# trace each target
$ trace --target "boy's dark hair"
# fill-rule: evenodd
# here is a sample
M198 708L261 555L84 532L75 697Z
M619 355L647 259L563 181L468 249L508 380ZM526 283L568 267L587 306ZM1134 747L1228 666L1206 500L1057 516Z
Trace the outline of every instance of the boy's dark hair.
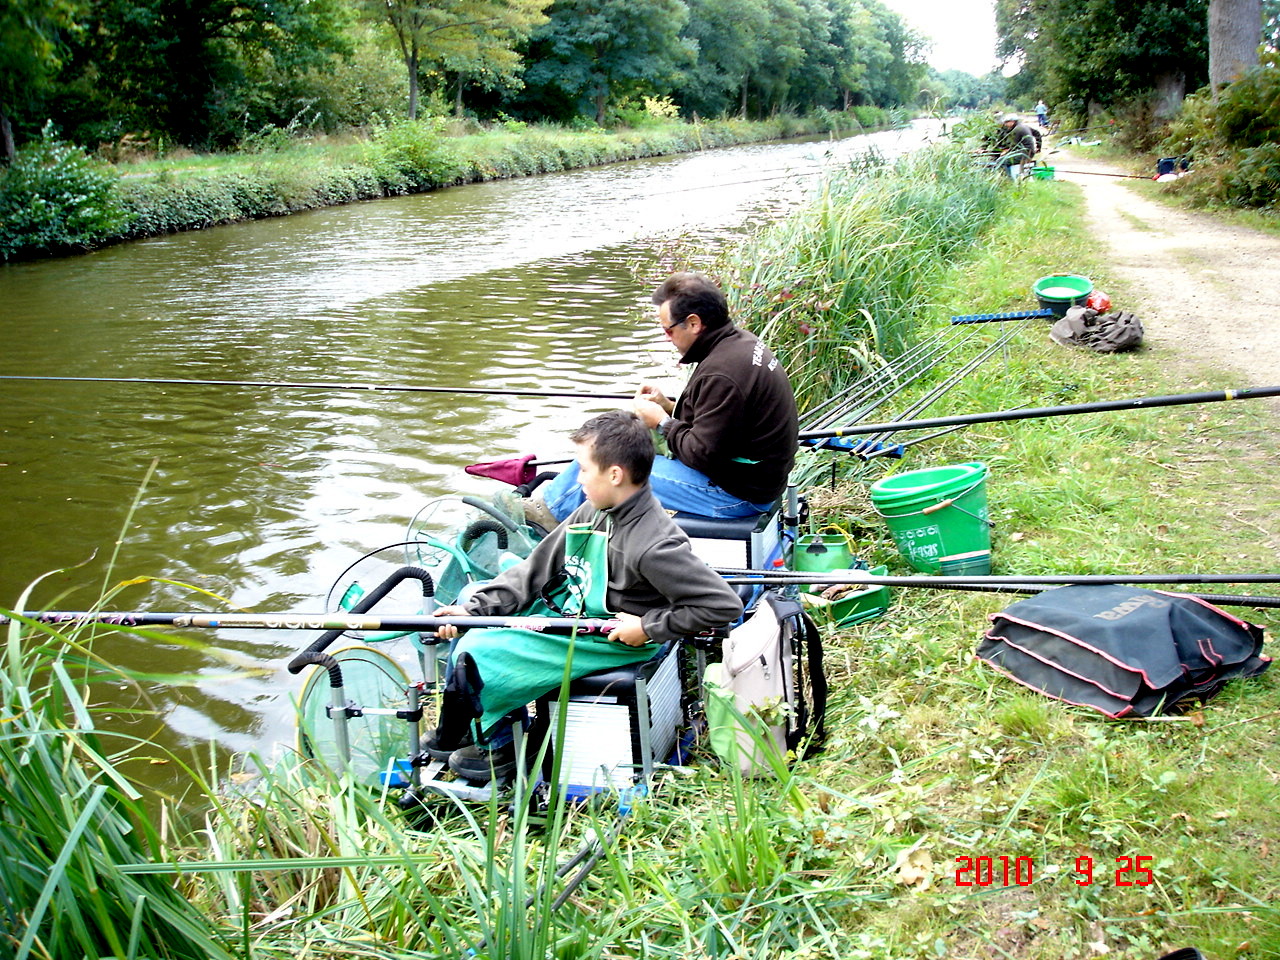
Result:
M721 289L709 278L699 273L681 272L672 275L655 290L651 299L656 306L668 302L671 323L679 323L692 314L697 314L705 328L714 329L725 326L730 322L727 301Z
M655 455L654 445L649 429L635 413L623 410L612 410L590 419L570 435L571 441L578 444L591 444L592 458L598 467L605 469L616 464L624 469L635 484L644 483L649 478Z

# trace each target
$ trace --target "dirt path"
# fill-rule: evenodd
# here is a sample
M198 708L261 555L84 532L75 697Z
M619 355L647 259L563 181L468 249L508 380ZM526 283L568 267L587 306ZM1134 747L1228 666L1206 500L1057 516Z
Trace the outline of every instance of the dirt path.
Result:
M1110 247L1112 269L1118 277L1133 284L1138 302L1116 302L1116 307L1134 312L1143 320L1146 346L1155 354L1171 353L1181 360L1207 362L1240 374L1236 382L1216 384L1212 387L1275 385L1280 382L1280 325L1276 318L1280 287L1280 237L1224 223L1207 214L1175 208L1144 196L1142 182L1098 175L1126 171L1061 150L1049 161L1059 168L1058 178L1084 187L1090 230Z

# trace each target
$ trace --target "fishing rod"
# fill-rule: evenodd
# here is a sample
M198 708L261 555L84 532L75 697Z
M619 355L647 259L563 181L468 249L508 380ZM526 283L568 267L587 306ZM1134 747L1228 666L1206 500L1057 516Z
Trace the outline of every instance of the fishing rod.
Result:
M807 427L814 429L828 427L841 420L860 420L909 387L915 380L933 368L941 357L949 355L954 348L958 348L955 341L965 339L970 332L952 329L942 332L874 370L832 397L806 412Z
M904 430L1041 418L1088 413L1182 405L1280 396L1280 386L1250 387L1196 393L1149 397L1037 408L1029 408L872 424L856 424L846 427L800 432L800 440L872 434Z
M1131 575L1095 574L1003 575L875 575L864 571L818 572L714 568L731 583L758 583L861 584L912 587L949 587L963 584L1028 586L1039 585L1217 584L1280 583L1280 573L1264 574L1135 574Z
M1010 327L1001 331L1001 336L940 383L927 392L904 413L906 418L914 417L925 410L991 357L1006 347L1019 332L1018 328ZM872 436L873 441L886 442L894 431L888 430Z
M1140 179L1150 181L1154 179L1153 177L1141 175L1120 174L1096 171L1079 171L1067 170L1057 167L1053 167L1055 174L1063 174L1086 175L1101 176L1117 178Z
M977 576L959 577L937 576L876 576L860 572L811 574L798 571L761 571L718 569L726 583L733 585L760 585L887 586L975 592L1037 594L1058 586L1077 585L1131 585L1137 583L1167 584L1280 582L1280 575L1175 575L1171 576L1139 575L1129 576L1085 575L1057 577L1043 576ZM1219 605L1280 609L1280 597L1207 593L1189 593L1196 599Z
M478 628L524 629L540 632L606 636L619 626L618 620L598 618L546 617L502 617L406 615L385 615L377 617L336 613L231 613L116 611L43 611L39 612L16 612L11 615L0 615L0 626L11 624L17 619L45 624L90 623L129 627L152 626L171 626L184 628L331 631L432 631L447 624L461 629Z
M529 389L454 387L361 383L315 382L297 382L147 378L78 377L52 376L0 375L0 380L12 381L115 383L197 386L231 386L256 388L430 393L561 398L593 400L606 399L633 399L635 394L590 393Z

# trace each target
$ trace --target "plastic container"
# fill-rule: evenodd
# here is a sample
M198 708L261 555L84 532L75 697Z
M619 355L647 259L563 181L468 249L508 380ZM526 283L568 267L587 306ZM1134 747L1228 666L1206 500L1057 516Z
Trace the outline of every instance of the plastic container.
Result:
M801 600L817 621L839 627L855 625L882 616L888 608L891 600L890 588L886 585L868 585L832 600L819 596L827 585L811 585L801 595ZM888 567L879 566L863 572L876 576L886 576ZM832 571L854 574L855 570L851 568L844 571Z
M795 546L792 558L792 566L794 570L808 572L825 572L850 569L854 567L854 559L848 536L843 533L814 533L801 536Z
M1093 290L1093 283L1089 278L1077 275L1051 275L1039 278L1033 285L1032 292L1037 299L1040 307L1052 310L1055 316L1063 316L1071 306L1082 305Z
M1033 179L1042 180L1055 180L1055 166L1046 165L1033 167L1031 170L1031 175Z
M986 483L989 470L985 463L973 462L899 473L876 481L870 487L871 504L885 520L901 554L916 571L932 574L959 575L983 575L990 572L990 522L988 518Z

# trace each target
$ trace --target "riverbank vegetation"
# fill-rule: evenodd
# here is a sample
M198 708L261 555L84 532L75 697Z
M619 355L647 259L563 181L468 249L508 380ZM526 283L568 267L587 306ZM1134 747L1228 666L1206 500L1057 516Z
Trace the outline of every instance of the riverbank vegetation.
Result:
M483 128L475 124L454 124L439 118L374 124L365 136L311 143L284 137L259 141L251 151L108 166L46 130L43 137L19 150L13 163L0 171L0 261L76 251L120 241L287 214L342 203L410 194L458 184L553 172L608 163L811 134L841 136L905 121L903 112L868 106L841 112L816 110L803 117L783 115L760 121L724 120L686 123L664 116L664 103L634 116L630 126L614 130L580 130L510 121Z
M1212 959L1273 957L1280 949L1280 814L1271 799L1279 776L1264 731L1280 709L1276 675L1236 683L1199 711L1151 722L1117 722L1031 694L972 659L987 617L1013 597L901 589L882 619L826 634L831 690L826 748L783 775L746 782L706 761L671 776L618 827L608 806L555 810L546 828L529 831L522 805L457 809L441 801L435 822L409 819L378 793L310 764L190 772L191 793L156 817L130 782L132 765L177 761L103 730L111 685L168 682L175 678L125 676L92 658L92 634L121 627L10 627L0 683L1 934L25 957L412 958L475 955L510 958L852 957L859 960L1076 959L1146 960L1192 943ZM976 460L989 464L995 573L1257 572L1274 569L1274 550L1254 519L1280 510L1274 419L1255 401L975 426L913 448L904 468ZM780 337L794 326L786 361L812 389L875 350L880 327L919 339L948 328L949 314L1027 309L1033 279L1059 270L1089 274L1121 304L1126 293L1077 222L1082 198L1070 183L1001 183L941 152L861 174L884 219L909 213L927 238L901 272L922 275L866 284L867 328L852 300L826 306L837 278L891 271L901 235L877 235L849 266L834 251L877 217L868 207L845 214L836 201L862 192L836 183L796 217L724 260L685 259L729 277L749 323ZM1043 320L974 325L937 376L950 374L1009 332L1010 340L945 395L947 413L1229 387L1215 371L1187 366L1162 348L1113 357L1069 350L1049 342ZM905 569L865 498L866 471L838 466L836 479L809 491L817 522L847 529L865 560ZM569 892L556 867L590 837L602 841L599 863ZM991 883L956 886L956 856L991 857ZM912 384L900 398L906 408L937 380ZM1275 629L1274 612L1238 611ZM950 224L943 185L960 197ZM797 273L796 288L776 286L785 270ZM939 263L924 261L933 236Z

